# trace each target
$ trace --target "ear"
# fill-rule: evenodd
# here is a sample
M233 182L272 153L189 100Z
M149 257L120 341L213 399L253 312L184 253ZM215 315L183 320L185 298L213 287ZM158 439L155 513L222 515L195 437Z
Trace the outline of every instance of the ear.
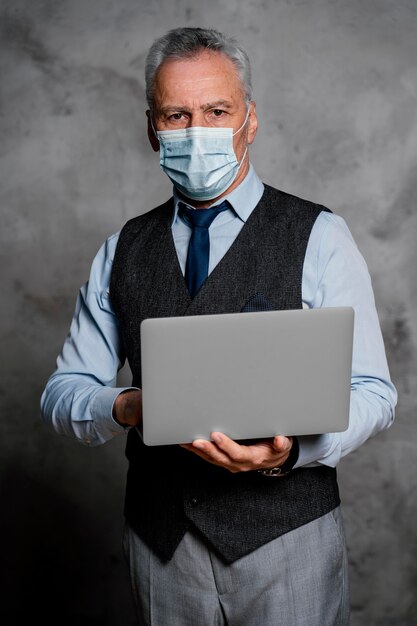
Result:
M258 126L258 122L256 112L256 105L255 101L251 101L249 106L250 106L249 112L248 123L248 145L252 144L255 138Z
M152 125L151 111L147 109L146 114L148 119L147 120L147 128L148 138L152 147L155 152L159 152L159 143L158 139L155 134L154 129Z

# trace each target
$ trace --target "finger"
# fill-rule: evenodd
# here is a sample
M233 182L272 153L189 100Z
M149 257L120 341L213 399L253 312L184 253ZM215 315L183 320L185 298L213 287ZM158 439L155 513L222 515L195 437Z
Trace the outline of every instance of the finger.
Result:
M272 438L268 440L260 440L256 443L248 445L239 444L222 433L216 432L212 432L211 437L215 442L217 446L227 454L233 467L240 471L247 471L276 465L287 457L287 452L278 451L274 448Z
M217 432L212 432L211 437L219 449L221 449L230 459L233 463L237 464L241 467L246 466L246 470L265 464L271 464L271 462L278 462L282 457L286 457L291 446L289 439L282 436L278 436L278 448L276 448L272 439L267 441L261 440L254 444L248 445L242 445L231 439L223 433Z
M289 444L290 440L285 437L281 437L282 441L278 442L280 447L279 451L275 450L272 439L268 441L259 441L259 443L247 446L238 444L222 433L214 432L211 435L213 442L202 439L194 440L192 444L184 444L181 446L191 451L203 459L213 464L218 465L233 472L250 470L267 467L278 464L286 459L288 452L282 450L282 447Z
M188 450L193 451L193 447L192 444L179 444L179 446L183 448Z
M219 449L217 447L215 444L209 441L201 439L197 439L192 442L192 444L188 444L184 447L193 452L205 460L214 464L230 469L231 462L230 458Z
M230 460L237 462L242 463L246 461L250 461L252 456L250 452L251 446L247 446L239 444L224 434L219 432L213 432L210 436L214 442L218 449L219 449L228 456Z
M288 452L291 450L292 444L292 437L287 437L279 435L279 436L274 437L273 444L274 449L278 452Z

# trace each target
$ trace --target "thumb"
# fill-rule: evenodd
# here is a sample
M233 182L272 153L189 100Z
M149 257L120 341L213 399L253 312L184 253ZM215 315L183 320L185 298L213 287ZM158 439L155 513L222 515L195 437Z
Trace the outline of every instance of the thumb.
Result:
M288 451L291 449L292 445L292 437L287 437L280 435L274 437L273 445L275 450L279 452L283 452Z

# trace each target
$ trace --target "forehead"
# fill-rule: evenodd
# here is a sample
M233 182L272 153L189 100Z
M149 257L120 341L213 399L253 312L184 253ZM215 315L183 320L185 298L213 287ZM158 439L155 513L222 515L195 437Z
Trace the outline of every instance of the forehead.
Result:
M172 102L178 103L191 98L196 101L207 102L218 100L226 100L237 101L244 100L242 84L236 68L231 60L223 54L215 51L204 51L197 56L187 59L169 59L162 63L157 72L155 79L154 99L156 105L165 105Z

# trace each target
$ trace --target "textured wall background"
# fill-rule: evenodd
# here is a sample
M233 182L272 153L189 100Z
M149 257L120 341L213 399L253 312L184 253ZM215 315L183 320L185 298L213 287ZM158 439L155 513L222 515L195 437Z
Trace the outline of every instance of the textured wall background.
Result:
M150 43L169 28L181 25L213 26L238 37L251 55L260 129L250 157L265 182L331 207L346 219L369 265L393 378L400 392L396 423L341 463L339 471L349 545L354 626L409 626L417 624L416 386L417 298L417 181L417 3L413 0L214 0L210 2L179 0L0 0L1 352L0 400L1 406L2 572L7 582L0 618L5 625L40 617L44 624L125 626L134 623L127 575L121 552L122 512L125 479L124 438L90 450L46 431L39 419L39 397L67 332L78 288L87 278L90 263L101 242L131 217L167 198L170 188L145 137L143 62Z

